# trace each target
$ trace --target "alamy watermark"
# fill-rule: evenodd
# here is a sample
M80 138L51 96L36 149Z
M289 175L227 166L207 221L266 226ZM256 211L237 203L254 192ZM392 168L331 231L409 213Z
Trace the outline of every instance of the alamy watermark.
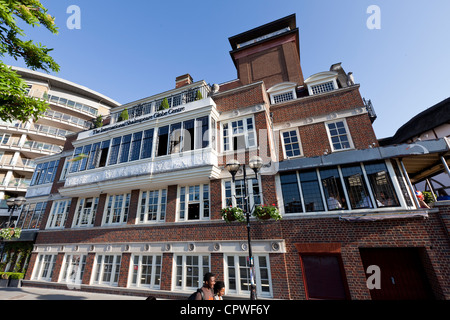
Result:
M367 14L370 14L366 22L366 25L369 30L377 30L381 29L381 10L379 6L375 5L370 5L367 9Z
M370 265L367 269L366 273L371 275L367 278L366 284L368 289L370 290L377 289L381 289L381 270L379 266L375 265Z
M81 28L81 10L79 6L75 5L71 5L67 8L66 13L71 15L67 18L66 25L69 30L80 30Z

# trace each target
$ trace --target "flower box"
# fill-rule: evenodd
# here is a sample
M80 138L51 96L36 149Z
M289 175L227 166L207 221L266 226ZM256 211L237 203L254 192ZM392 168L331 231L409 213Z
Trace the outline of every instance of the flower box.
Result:
M259 219L260 220L268 220L273 219L276 221L283 219L277 207L273 204L273 205L256 205L253 214L253 216Z

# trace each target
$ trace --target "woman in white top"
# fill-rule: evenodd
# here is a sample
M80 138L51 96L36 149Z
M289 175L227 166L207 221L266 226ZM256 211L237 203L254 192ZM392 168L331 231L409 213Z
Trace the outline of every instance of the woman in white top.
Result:
M214 286L214 300L223 300L222 296L223 297L225 293L225 285L223 281L216 281L215 285Z

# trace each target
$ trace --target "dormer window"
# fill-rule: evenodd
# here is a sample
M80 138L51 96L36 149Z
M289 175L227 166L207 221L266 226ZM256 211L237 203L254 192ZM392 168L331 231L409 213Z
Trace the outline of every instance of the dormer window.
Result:
M285 83L281 83L274 86L267 90L270 96L271 104L275 104L293 100L297 99L296 89L297 83L286 82Z
M308 89L309 95L316 95L333 91L339 89L337 82L338 73L330 71L331 72L324 72L318 73L312 76L305 80L305 83Z
M317 85L311 87L311 91L312 91L314 95L331 91L336 90L332 81L330 81L325 83Z

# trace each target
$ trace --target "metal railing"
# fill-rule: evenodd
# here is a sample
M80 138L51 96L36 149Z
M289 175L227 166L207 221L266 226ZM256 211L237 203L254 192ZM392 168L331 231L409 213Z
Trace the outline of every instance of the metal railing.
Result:
M162 105L164 99L167 99L168 105L168 109L175 108L188 103L198 100L206 98L210 95L211 88L207 85L201 85L201 86L179 92L169 96L163 98L157 99L142 103L138 105L127 108L128 114L128 119L133 119L138 117L156 112L163 110ZM114 113L111 113L110 120L111 118L110 124L113 124L119 122L120 115L122 111Z
M5 126L8 128L15 128L25 130L28 132L33 131L35 132L53 136L65 138L65 136L70 135L68 134L73 134L74 132L49 126L37 124L24 123L16 121L12 122L8 122L2 121L0 119L0 124L1 126Z
M82 127L85 129L89 129L93 126L92 122L88 121L72 116L59 112L51 110L48 110L44 112L43 116L50 119L55 120L61 121L78 126Z
M54 95L50 95L45 92L38 90L28 90L28 95L32 97L39 98L47 101L53 104L61 105L63 106L79 112L83 112L89 114L96 117L98 113L97 109L81 103L76 102L72 100L64 98Z
M9 181L10 182L3 181L2 186L9 188L24 189L29 187L31 182L31 179L19 178L14 178Z
M36 168L36 164L34 160L25 158L18 158L15 164L12 158L6 158L1 160L0 161L0 167L3 166L20 167L34 169Z

